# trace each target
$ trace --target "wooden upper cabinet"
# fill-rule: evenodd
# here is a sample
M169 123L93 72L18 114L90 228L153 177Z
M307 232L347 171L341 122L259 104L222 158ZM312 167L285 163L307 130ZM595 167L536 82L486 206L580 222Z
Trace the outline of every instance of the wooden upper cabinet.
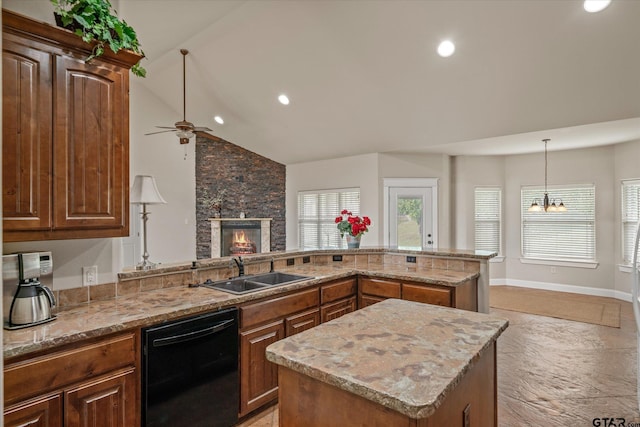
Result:
M51 213L50 209L51 191L50 179L51 175L52 101L51 94L52 78L51 55L20 43L6 37L3 41L3 135L2 171L3 207L3 230L48 230L51 226Z
M81 59L58 56L56 60L55 72L56 78L56 94L53 162L55 174L54 191L55 208L53 225L55 229L77 229L112 228L126 230L128 235L125 209L128 205L128 149L122 141L128 140L128 123L124 115L125 108L124 104L128 99L124 89L129 71L96 62L89 65Z
M128 236L129 231L129 70L141 57L128 51L115 54L107 49L104 55L88 63L84 61L93 47L69 31L36 21L3 9L3 216L4 242L17 241Z

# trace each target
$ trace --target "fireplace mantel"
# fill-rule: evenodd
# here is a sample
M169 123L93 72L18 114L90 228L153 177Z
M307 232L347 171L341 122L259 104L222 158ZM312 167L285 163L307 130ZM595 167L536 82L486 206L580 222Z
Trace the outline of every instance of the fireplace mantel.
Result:
M250 222L260 222L260 234L261 238L260 247L262 253L270 252L270 234L272 218L209 218L211 225L211 258L216 258L221 257L221 234L222 222L231 222L235 223Z

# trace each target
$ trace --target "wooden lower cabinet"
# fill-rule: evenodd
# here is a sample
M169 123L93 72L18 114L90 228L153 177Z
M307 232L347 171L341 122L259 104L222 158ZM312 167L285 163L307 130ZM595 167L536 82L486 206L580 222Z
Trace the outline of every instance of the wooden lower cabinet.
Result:
M355 414L357 414L357 425L366 426L440 427L497 427L497 393L496 346L494 341L491 346L484 350L472 367L462 374L460 381L446 396L432 414L424 418L413 418L370 400L285 367L281 366L279 372L279 379L281 386L279 394L279 425L283 427L314 427L354 425Z
M390 279L381 279L362 276L359 278L358 307L363 308L389 298L395 298L473 311L477 311L477 279L471 279L455 286L448 286L425 283L421 282L397 281Z
M133 402L135 401L136 377L133 369L129 369L92 382L85 383L64 392L65 426L118 427L127 427L135 425L137 419Z
M329 321L340 317L357 309L357 301L355 296L349 298L330 303L322 306L320 310L321 318L321 322L324 323Z
M13 406L12 408L5 408L4 423L4 427L19 427L23 426L36 427L62 427L62 401L60 393L55 395L43 397L29 402L22 405Z
M123 427L135 426L140 422L138 362L139 358L138 333L128 332L53 351L22 360L6 360L4 371L4 425L8 426Z
M301 332L312 328L320 324L320 313L317 308L312 310L291 316L285 319L285 336L291 336Z
M283 320L275 322L246 331L240 332L240 418L241 417L269 402L277 398L278 386L278 366L266 360L265 350L267 346L285 337L285 328Z

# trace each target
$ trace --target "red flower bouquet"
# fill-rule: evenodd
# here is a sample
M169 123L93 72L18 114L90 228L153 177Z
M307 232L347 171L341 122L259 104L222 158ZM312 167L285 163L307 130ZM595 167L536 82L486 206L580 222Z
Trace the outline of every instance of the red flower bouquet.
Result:
M346 234L356 237L359 236L368 231L368 227L371 223L370 218L366 216L361 217L359 216L353 216L352 212L345 209L342 211L340 216L336 217L335 222L342 238ZM347 216L345 220L345 215Z

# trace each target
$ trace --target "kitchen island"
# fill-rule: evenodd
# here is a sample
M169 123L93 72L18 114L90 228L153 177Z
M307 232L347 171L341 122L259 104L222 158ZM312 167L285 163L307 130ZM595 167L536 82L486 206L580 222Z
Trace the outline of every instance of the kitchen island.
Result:
M507 320L483 314L394 299L389 299L270 345L267 349L267 359L279 365L279 406L281 426L345 426L356 425L379 426L497 426L496 340L508 325Z

